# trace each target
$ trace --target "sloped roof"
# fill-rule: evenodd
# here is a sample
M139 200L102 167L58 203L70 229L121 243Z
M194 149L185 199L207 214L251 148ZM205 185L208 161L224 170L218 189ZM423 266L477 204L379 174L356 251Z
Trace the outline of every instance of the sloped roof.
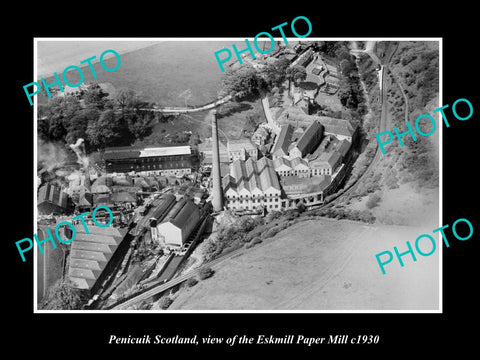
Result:
M75 225L76 235L75 239L71 244L69 267L68 272L68 276L72 282L74 287L81 289L91 289L94 285L118 247L122 240L123 236L117 229L111 226L105 228L101 228L96 226L88 226L89 234L86 233L83 224Z
M292 137L293 131L293 127L289 124L285 124L287 125L282 125L281 128L280 132L275 142L274 147L272 151L272 153L283 156L284 155L288 155L288 150Z
M134 186L138 186L144 188L149 188L151 185L142 177L135 177L134 179L133 177L133 182Z
M303 153L304 153L310 144L318 134L319 132L323 132L324 128L324 127L320 122L316 121L314 121L303 134L297 143L295 147Z
M292 168L296 170L302 170L309 169L307 162L302 159L303 158L298 157L293 159L290 162Z
M198 214L198 208L190 199L184 198L179 201L172 207L167 215L162 222L169 222L176 226L180 228L184 228L186 224L194 213L197 212Z
M62 208L66 208L68 199L67 194L59 187L48 183L41 187L38 191L37 204L41 204L42 202L47 201Z
M323 191L330 185L331 181L331 176L326 175L312 177L302 178L295 176L286 176L281 178L281 183L285 193L289 196L301 194L316 193Z
M110 196L110 194L105 195L103 194L94 194L93 200L94 198L94 204L98 206L99 205L105 205L110 206L108 205L113 205Z
M198 151L202 152L211 151L212 151L213 144L212 146L212 139L210 138L208 138L203 141L203 142L198 144ZM222 141L219 141L219 150L220 152L225 151L227 151L227 147L225 145Z
M128 176L116 176L112 177L113 183L114 185L121 186L131 186L132 184L132 179L131 177L127 175Z
M151 216L159 221L163 221L162 220L176 201L176 197L172 194L164 194L153 202L152 205L154 209Z
M69 184L68 191L80 191L83 189L90 191L91 187L89 176L81 175L79 176L71 177L67 177L68 180L69 178Z
M93 204L93 194L88 192L83 191L80 195L78 205L81 206L92 206Z
M323 124L325 128L325 132L340 135L352 137L357 127L350 121L345 119L340 119L324 116L316 116L315 118Z
M286 167L291 168L291 164L289 160L285 158L281 157L279 158L275 158L277 159L273 160L273 165L275 169L276 170L281 168L282 167Z
M106 185L100 184L94 184L93 186L92 184L91 192L95 194L102 193L109 193L111 192L110 188Z
M341 155L338 151L333 151L331 152L323 153L316 159L310 162L310 166L313 168L317 168L327 166L334 167L334 166L337 162L341 160L342 156Z
M130 193L128 192L116 192L118 193L113 193L111 196L111 201L114 202L136 202L136 198Z
M246 151L255 150L256 150L256 146L252 143L250 139L246 138L241 138L243 139L230 140L228 141L227 146L229 152L234 151L240 151L241 149L245 149Z
M264 157L256 161L250 158L244 161L242 160L237 160L230 164L230 174L224 177L223 183L224 189L229 185L239 191L245 189L250 192L257 189L263 192L272 187L280 191L280 186L277 175L274 169L274 165L273 161L265 157Z
M344 139L342 140L341 140L337 146L337 151L343 156L341 157L345 157L346 153L347 153L351 146L351 144L348 140Z
M99 176L92 185L93 186L103 185L110 186L114 185L114 181L113 181L112 177L106 176Z
M123 147L114 147L106 148L104 154L104 160L117 159L122 159L159 156L186 155L191 155L191 150L190 146L162 146L134 147L127 146Z

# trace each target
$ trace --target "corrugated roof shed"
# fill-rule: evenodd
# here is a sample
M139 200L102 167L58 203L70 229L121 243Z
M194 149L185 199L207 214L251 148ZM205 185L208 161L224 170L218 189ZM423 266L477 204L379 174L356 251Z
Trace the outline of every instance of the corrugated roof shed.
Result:
M151 217L155 218L158 222L162 221L164 217L168 214L168 212L176 201L176 197L172 194L164 194L159 198L155 200L152 204L154 207Z
M83 224L75 225L76 236L71 246L68 275L74 287L81 289L91 289L103 271L122 240L123 236L116 228L112 227L101 228L96 226L88 226L89 234L86 233Z
M44 202L48 202L63 209L67 208L67 203L68 199L67 194L59 187L48 183L40 188L39 187L37 201L38 207Z

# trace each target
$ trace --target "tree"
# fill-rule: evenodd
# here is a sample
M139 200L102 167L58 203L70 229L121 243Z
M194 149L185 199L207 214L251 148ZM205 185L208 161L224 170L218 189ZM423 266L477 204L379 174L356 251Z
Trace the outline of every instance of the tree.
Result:
M297 65L292 68L293 78L294 82L297 83L306 79L307 74L305 66Z
M102 89L98 84L92 84L85 92L82 96L85 102L85 105L92 105L99 108L99 109L103 110L104 107L107 100L108 93L105 93Z
M297 209L299 213L303 213L306 209L306 207L304 203L302 202L304 201L300 202L299 202L296 207L297 207Z
M196 278L192 277L193 278L189 278L186 283L188 287L192 287L198 283L198 280Z
M122 110L126 107L134 107L134 106L137 102L138 101L136 92L134 90L127 88L122 88L116 93L115 98L115 100L121 108Z
M288 86L290 90L290 86L292 80L295 84L299 81L304 80L305 80L307 75L305 67L304 67L300 65L295 65L297 66L286 68L286 79L288 79Z
M73 288L71 283L68 279L59 281L49 289L47 295L43 300L40 306L41 309L46 310L80 310L83 306L86 300L86 296L78 289Z
M367 208L370 209L371 209L377 206L381 199L380 195L376 193L372 193L374 194L370 194L369 198L366 204Z
M214 272L214 270L209 267L204 268L200 269L199 274L199 276L200 280L204 280L213 276Z
M281 58L272 63L268 63L265 67L260 70L260 75L265 82L269 88L273 88L275 86L279 86L286 78L286 71L290 63L290 61L284 57Z
M170 297L166 296L161 298L158 303L159 307L164 310L168 309L168 307L172 304L173 300Z
M227 70L222 81L222 91L228 94L233 94L240 98L252 95L258 95L260 91L267 88L267 84L264 80L250 64L245 64L235 70Z
M129 141L131 136L123 118L116 115L114 110L109 109L102 112L98 121L89 123L86 132L88 139L90 143L100 148L107 146L117 145Z

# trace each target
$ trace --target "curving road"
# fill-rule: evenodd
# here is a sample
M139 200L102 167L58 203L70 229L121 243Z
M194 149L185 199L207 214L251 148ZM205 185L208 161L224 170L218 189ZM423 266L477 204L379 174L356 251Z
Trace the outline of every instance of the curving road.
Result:
M143 108L139 109L149 111L174 114L181 114L197 112L212 109L227 102L231 100L233 96L228 94L227 96L200 107L195 108L175 107L154 108L148 109L150 108Z

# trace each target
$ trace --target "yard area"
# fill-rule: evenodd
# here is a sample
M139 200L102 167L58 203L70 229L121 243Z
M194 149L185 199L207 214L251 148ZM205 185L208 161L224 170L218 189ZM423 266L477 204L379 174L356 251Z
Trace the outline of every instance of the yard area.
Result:
M334 112L338 111L342 111L344 108L341 103L340 100L336 94L334 95L329 95L321 91L319 91L317 97L316 95L315 101L319 104L323 106L327 106Z
M246 100L239 102L232 101L217 108L219 129L223 131L227 135L229 139L237 139L243 137L250 137L255 130L258 124L266 121L262 106L260 99L253 99L251 100Z

